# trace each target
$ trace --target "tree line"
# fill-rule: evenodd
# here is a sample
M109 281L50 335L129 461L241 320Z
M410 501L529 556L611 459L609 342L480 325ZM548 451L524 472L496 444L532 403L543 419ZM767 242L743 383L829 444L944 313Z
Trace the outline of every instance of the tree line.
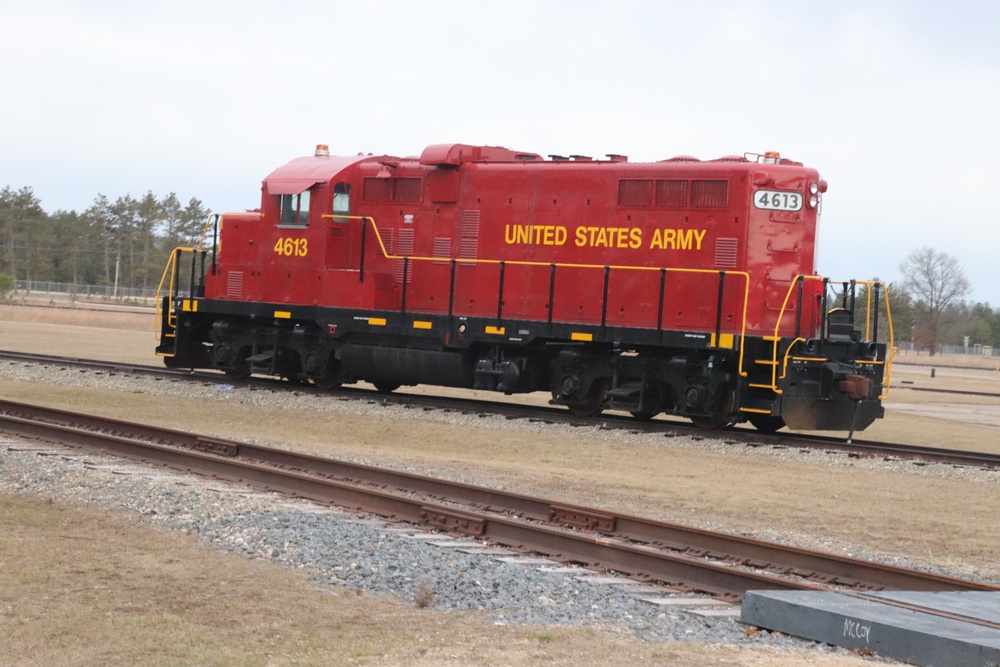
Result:
M949 254L927 247L912 251L898 267L903 279L900 285L890 285L890 300L897 341L909 341L917 350L924 350L933 356L943 344L972 349L978 346L991 346L1000 350L1000 309L992 309L988 302L970 302L963 298L973 289L958 260Z
M15 280L64 282L75 285L95 285L155 289L172 248L196 245L209 212L197 198L191 198L185 206L173 192L159 199L150 191L138 199L126 194L113 200L100 193L83 213L61 210L48 214L29 186L16 190L7 186L0 193L0 294L6 291L3 287ZM903 281L888 286L896 342L907 342L934 355L941 345L971 346L988 344L1000 349L1000 312L986 303L970 303L963 299L972 289L956 259L932 248L920 248L906 257L899 268ZM857 304L865 303L866 295L863 289Z
M967 348L969 353L976 353L977 347L991 346L1000 352L1000 309L992 309L988 302L972 302L962 299L972 290L958 259L929 247L923 247L910 253L898 266L902 280L887 285L889 309L892 317L892 331L896 345L907 345L913 350L934 355L945 345ZM832 284L830 304L854 309L855 323L864 330L869 294L867 286L859 285L852 289L848 285ZM885 293L880 291L878 306L878 339L888 341L889 331Z
M196 244L209 212L195 197L183 204L173 192L159 199L151 190L138 199L126 194L113 200L100 193L83 213L59 210L53 213L46 212L30 187L15 190L7 186L0 193L0 272L19 280L64 282L75 285L100 285L152 289L158 284L168 257L174 246Z

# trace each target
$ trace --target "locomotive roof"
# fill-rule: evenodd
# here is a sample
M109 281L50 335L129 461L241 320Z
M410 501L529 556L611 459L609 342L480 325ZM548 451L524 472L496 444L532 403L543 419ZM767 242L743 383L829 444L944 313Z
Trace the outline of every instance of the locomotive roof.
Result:
M403 158L360 154L356 156L331 156L327 150L319 150L312 156L296 158L271 172L263 181L270 194L297 194L317 183L331 181L345 169L361 162L379 162L397 166L403 161L438 167L455 167L466 162L523 163L590 163L592 159L582 156L572 156L572 159L556 156L547 161L537 154L489 146L474 146L462 144L438 144L428 146L418 158L412 157ZM658 162L703 164L712 163L752 163L744 156L726 156L713 160L703 161L690 156L678 156ZM774 152L766 155L772 165L792 165L801 166L801 163L782 158ZM609 161L620 163L628 162L626 156L608 155ZM748 153L752 157L765 158Z
M359 162L374 158L365 155L347 156L316 155L297 158L271 172L262 182L267 186L269 194L296 194L320 182L328 182L346 168Z

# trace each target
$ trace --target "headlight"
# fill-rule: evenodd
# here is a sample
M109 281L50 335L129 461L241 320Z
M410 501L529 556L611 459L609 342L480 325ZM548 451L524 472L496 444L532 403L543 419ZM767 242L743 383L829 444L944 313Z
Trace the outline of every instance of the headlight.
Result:
M817 195L819 191L819 187L818 183L814 182L811 182L809 186L809 190L811 195Z
M810 197L809 201L809 205L811 208L815 208L818 204L818 197L814 194Z

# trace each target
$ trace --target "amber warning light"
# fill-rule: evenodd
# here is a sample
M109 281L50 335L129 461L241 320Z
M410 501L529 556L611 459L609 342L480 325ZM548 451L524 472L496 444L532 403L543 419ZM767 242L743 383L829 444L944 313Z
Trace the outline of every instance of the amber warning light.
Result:
M330 155L329 146L326 144L317 144L315 151L315 156L320 157L327 157Z

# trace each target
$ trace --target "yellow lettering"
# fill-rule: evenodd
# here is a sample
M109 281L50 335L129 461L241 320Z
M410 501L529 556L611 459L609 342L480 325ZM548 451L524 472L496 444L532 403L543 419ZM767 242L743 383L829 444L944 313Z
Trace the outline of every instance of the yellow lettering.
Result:
M506 244L527 243L527 230L525 226L519 225L505 225L505 240Z
M308 253L308 239L304 238L281 237L277 241L274 247L274 252L281 256L295 257L306 256Z
M636 249L640 248L642 244L642 232L641 228L632 228L630 231L630 239L628 245L629 248Z
M703 240L706 234L707 230L665 228L665 229L655 229L649 245L650 249L691 250L701 250Z
M560 226L546 226L545 229L543 244L548 245L562 245L557 241L559 230L566 231Z
M577 227L575 231L575 239L574 243L577 247L581 247L585 246L587 242L586 231L586 227Z
M563 245L567 239L567 230L564 226L544 225L505 225L505 243L510 244L535 245Z
M600 248L606 248L608 245L608 227L597 227L597 240L595 240L593 244Z

